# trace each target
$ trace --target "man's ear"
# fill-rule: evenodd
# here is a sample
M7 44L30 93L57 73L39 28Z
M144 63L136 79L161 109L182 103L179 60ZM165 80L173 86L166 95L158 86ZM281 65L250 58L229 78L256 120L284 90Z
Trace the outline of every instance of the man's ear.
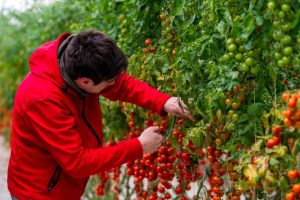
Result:
M79 82L80 87L85 88L85 87L93 84L93 81L89 78L83 77L79 77L77 82Z

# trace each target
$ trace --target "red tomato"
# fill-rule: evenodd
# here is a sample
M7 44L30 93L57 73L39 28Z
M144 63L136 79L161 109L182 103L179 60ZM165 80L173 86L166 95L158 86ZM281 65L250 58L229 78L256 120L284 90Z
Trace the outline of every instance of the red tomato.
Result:
M294 192L298 194L300 193L300 183L297 183L293 185L292 190Z
M284 92L282 95L282 99L285 100L287 100L289 98L290 94L288 92Z
M299 172L296 170L289 170L288 173L288 177L293 180L298 178L299 176Z
M240 86L234 86L233 89L234 92L237 93L238 93L240 88L238 87Z
M296 196L294 192L290 192L286 194L286 200L295 200L295 198Z
M297 103L297 98L293 97L291 98L290 98L288 102L288 106L291 108L295 108Z
M278 144L276 139L274 139L274 137L270 139L267 141L267 146L270 148L272 148Z
M292 110L289 109L282 112L282 113L286 118L290 118L292 115Z
M275 136L279 136L282 131L282 128L278 125L274 125L271 130L272 130L272 132Z
M284 118L284 124L285 126L290 127L294 125L294 121L288 118Z
M146 39L145 41L145 45L148 46L150 46L152 42L151 41L150 39Z

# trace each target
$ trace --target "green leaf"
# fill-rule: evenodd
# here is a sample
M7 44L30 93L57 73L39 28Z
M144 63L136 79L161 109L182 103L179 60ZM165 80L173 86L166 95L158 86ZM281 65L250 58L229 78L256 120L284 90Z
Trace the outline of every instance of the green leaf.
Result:
M292 23L292 28L295 28L299 22L300 18L300 11L299 9L296 13L296 14Z
M292 150L292 154L295 156L298 155L299 151L300 153L300 139L299 138L297 139L296 140L294 144L294 146Z
M239 129L238 132L239 135L243 135L250 131L251 128L250 125L246 125L243 129Z
M277 78L277 74L275 70L275 67L271 66L269 68L269 74L273 81L274 82L276 82Z
M171 14L172 16L176 16L183 15L184 13L185 0L175 0L173 6L172 11L171 9Z
M263 25L264 21L262 16L258 15L258 17L257 15L255 19L256 21L256 25L260 26Z
M263 110L264 106L264 104L262 103L256 103L249 105L247 111L247 112L250 117L259 117Z
M279 188L283 190L284 191L290 190L289 189L289 184L287 180L283 175L279 180L278 184Z
M272 167L279 164L280 163L276 158L272 158L272 156L269 161L270 168L271 167Z

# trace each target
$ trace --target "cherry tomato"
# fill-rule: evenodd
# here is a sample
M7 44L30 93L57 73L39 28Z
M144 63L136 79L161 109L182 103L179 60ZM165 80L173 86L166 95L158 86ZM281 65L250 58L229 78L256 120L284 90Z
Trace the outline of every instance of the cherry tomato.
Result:
M289 200L295 200L296 195L295 194L294 192L290 192L286 194L286 198L284 199Z
M288 177L292 180L294 180L298 178L299 176L299 172L296 170L289 170L288 173Z
M231 52L232 52L236 51L237 47L235 44L230 44L228 47L228 51Z
M145 41L145 45L148 46L150 46L152 42L151 41L150 39L146 39Z
M298 194L300 193L300 183L297 183L293 185L292 190L294 192Z
M273 1L269 1L271 2L268 2L267 6L269 10L274 10L276 6L275 2Z

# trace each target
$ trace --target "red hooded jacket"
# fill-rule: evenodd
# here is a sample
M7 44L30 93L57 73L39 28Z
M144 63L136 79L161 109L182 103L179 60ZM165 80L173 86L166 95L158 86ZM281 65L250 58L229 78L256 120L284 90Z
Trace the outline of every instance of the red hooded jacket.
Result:
M85 189L89 176L139 158L142 156L142 146L137 138L120 142L113 146L103 147L102 132L102 117L97 94L90 94L81 99L76 92L66 85L61 76L57 58L57 50L59 46L70 34L65 32L56 40L45 43L30 56L30 71L19 87L15 99L13 111L13 125L12 130L11 153L8 170L8 188L12 195L21 200L79 200ZM115 84L100 94L111 100L118 100L132 103L159 113L161 112L164 104L170 96L159 91L125 73L117 78Z

